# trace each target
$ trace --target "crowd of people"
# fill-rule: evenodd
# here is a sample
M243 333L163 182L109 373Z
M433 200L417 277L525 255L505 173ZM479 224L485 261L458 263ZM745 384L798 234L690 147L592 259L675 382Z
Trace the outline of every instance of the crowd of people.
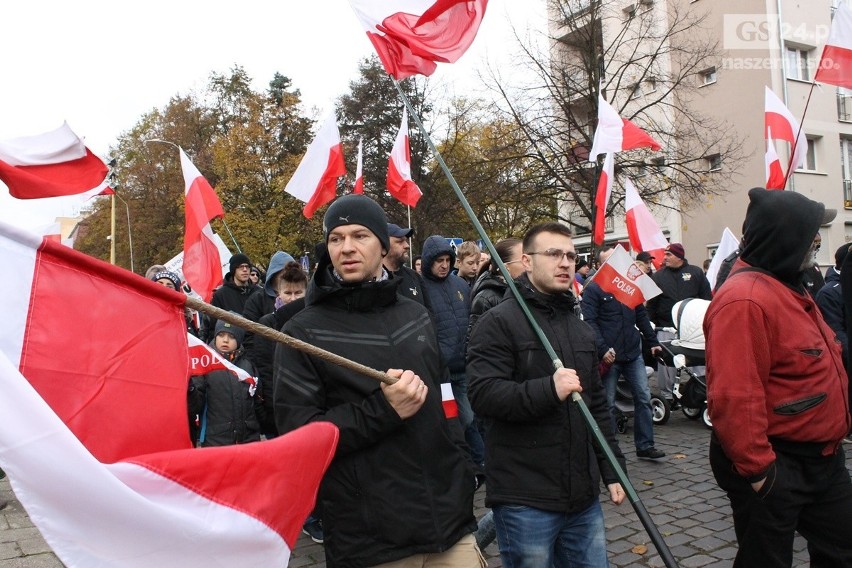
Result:
M535 225L521 238L505 238L494 245L519 293L564 366L556 370L496 264L472 241L456 247L439 234L425 238L418 258L409 259L414 229L390 223L379 205L361 194L338 198L327 210L317 266L310 276L287 252L276 252L262 271L243 253L232 256L224 284L215 291L211 304L386 373L397 381L386 385L216 319L187 317L188 328L228 360L259 379L256 389L227 371L213 371L189 380L188 407L192 441L200 446L247 443L275 437L315 420L331 421L341 430L337 452L322 482L316 507L303 529L324 546L328 566L485 566L480 550L496 538L504 567L608 566L600 486L613 502L620 505L626 492L570 396L579 393L623 469L626 461L615 437L615 388L620 376L630 385L635 407L633 439L637 458L660 460L667 454L655 446L646 361L659 355L660 343L673 336L672 306L683 299L713 297L704 270L688 263L683 245L670 242L657 271L651 254L640 252L634 261L657 282L662 294L633 309L620 303L594 280L595 271L614 251L606 246L592 262L578 257L569 228L556 222ZM732 257L707 316L708 402L716 428L710 453L714 474L731 499L740 550L736 566L751 566L768 546L778 551L776 566L785 566L787 539L797 527L809 540L814 566L849 565L849 542L820 534L823 524L848 515L851 492L839 441L849 433L849 399L834 400L839 386L848 394L845 371L846 321L840 278L849 245L839 248L823 287L802 283L812 266L813 238L797 262L799 232L784 240L754 221L750 206L739 254ZM778 322L795 310L814 350L775 344ZM156 265L147 277L167 287L181 289L179 277ZM484 483L489 513L477 521L473 515L473 494ZM795 401L778 399L786 381L807 387ZM660 365L661 388L672 406L673 380ZM800 215L816 206L766 200L775 208L797 207ZM811 426L813 407L829 412L822 428ZM793 495L792 479L807 486L807 495ZM742 343L753 346L743 371ZM779 493L777 510L763 501ZM744 423L742 408L754 413L754 421Z

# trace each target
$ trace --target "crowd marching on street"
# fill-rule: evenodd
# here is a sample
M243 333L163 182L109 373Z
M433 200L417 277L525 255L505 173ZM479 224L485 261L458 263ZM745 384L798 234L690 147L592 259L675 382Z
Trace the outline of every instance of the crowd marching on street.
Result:
M317 245L317 261L310 274L286 252L277 251L263 267L241 252L231 257L224 283L213 294L211 304L376 369L398 380L385 385L229 323L186 311L187 328L255 382L220 368L189 378L187 404L192 445L204 447L264 442L314 421L331 421L340 431L339 445L302 532L324 547L327 566L486 566L481 551L496 539L503 566L608 566L601 491L617 506L625 500L626 490L570 396L579 392L622 469L627 465L616 440L616 384L623 377L633 398L635 457L663 461L667 454L655 446L647 365L655 363L666 406L676 409L675 374L666 379L661 345L674 337L679 302L711 299L704 271L688 263L682 244L670 242L656 271L654 256L641 252L634 261L662 290L645 305L626 306L601 276L615 248L606 246L594 261L579 260L569 228L555 221L536 225L521 237L499 240L494 249L564 367L556 370L495 262L471 240L457 247L439 234L422 239L420 270L410 267L414 230L389 222L379 205L364 195L346 195L334 201L324 216L324 241ZM734 566L790 566L794 532L806 537L812 566L849 566L852 561L850 522L852 492L841 443L851 429L846 371L846 322L841 283L849 245L839 248L822 286L805 285L805 276L812 274L819 227L835 213L798 194L754 189L744 227L742 245L728 260L705 319L707 402L714 424L709 466L730 500L739 548ZM145 276L170 289L181 290L181 278L157 264ZM486 513L475 519L472 496L484 484ZM768 211L800 226L792 231L764 222ZM795 321L795 335L781 341L783 321Z

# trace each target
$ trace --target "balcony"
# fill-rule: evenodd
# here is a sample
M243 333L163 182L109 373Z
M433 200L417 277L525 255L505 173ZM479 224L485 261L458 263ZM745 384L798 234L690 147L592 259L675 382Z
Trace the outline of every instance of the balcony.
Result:
M844 179L843 182L844 206L845 209L852 209L852 180L848 179Z
M837 93L837 100L838 120L842 122L852 122L852 95Z

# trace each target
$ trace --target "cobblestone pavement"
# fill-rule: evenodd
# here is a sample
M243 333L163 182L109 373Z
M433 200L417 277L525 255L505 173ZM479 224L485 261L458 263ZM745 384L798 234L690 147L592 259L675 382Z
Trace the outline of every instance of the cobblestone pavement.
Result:
M673 413L668 424L655 427L656 446L668 454L659 461L637 460L633 451L632 431L619 436L619 441L628 459L628 473L637 493L679 564L683 568L717 568L730 566L736 550L735 538L727 499L715 484L706 458L710 432L698 421L691 421L678 411ZM0 568L51 568L64 566L56 558L11 492L8 479L0 482L0 499L8 499L11 503L0 514ZM629 502L617 507L603 499L610 563L613 568L662 567L663 563ZM302 534L288 566L296 568L325 566L323 548ZM808 557L804 541L798 537L796 541L795 566L808 566ZM489 546L484 552L490 568L501 567L496 543ZM475 504L478 518L484 513L484 490L477 492ZM852 459L847 458L847 467L852 468Z

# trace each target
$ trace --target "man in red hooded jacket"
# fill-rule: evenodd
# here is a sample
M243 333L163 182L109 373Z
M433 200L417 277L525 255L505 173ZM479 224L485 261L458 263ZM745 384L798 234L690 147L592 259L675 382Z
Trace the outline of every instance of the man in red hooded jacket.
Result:
M751 189L750 201L743 228L743 250L724 286L717 291L705 318L708 404L714 427L710 448L710 461L717 482L730 498L739 548L734 567L792 567L794 532L806 537L813 567L852 566L852 486L841 442L852 426L847 395L848 387L839 344L802 282L803 271L812 264L815 251L814 238L821 224L829 223L835 216L822 205L794 192Z

